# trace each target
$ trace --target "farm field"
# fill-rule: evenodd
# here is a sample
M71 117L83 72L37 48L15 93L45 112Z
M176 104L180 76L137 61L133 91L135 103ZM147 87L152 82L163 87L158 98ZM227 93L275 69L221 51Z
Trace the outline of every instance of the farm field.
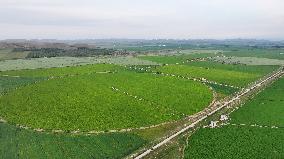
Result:
M167 66L161 67L157 67L156 71L168 74L172 74L184 76L188 77L201 78L205 78L209 80L224 84L227 84L240 87L246 86L249 83L263 76L256 74L246 73L235 71L230 71L218 69L208 69L200 67L193 66L177 65L169 65Z
M185 151L185 158L202 158L205 156L208 158L283 158L284 154L284 135L283 123L284 125L283 110L284 106L283 99L283 90L284 78L281 78L250 101L249 101L239 109L231 114L229 124L221 127L212 129L208 128L202 128L190 137L188 145Z
M66 158L70 158L74 159L79 158L121 158L135 150L145 144L147 142L139 136L133 134L119 133L113 133L85 136L87 135L56 134L52 134L41 132L37 132L29 130L21 129L17 127L4 123L0 123L0 158Z
M0 71L16 70L29 69L47 68L60 67L75 66L92 64L105 63L110 63L120 65L158 65L157 63L140 59L132 57L53 57L51 58L38 58L26 59L10 60L0 61Z
M78 75L76 76L87 74L98 73L102 73L115 72L123 69L123 67L111 64L95 64L91 65L78 66L66 67L53 68L41 69L33 69L17 70L0 72L0 75L5 76L16 76L33 78L38 77L56 77L65 76Z
M32 84L38 81L44 80L44 78L39 78L23 77L0 77L0 94L3 94L8 92L13 89L17 88L21 86L26 86L24 85Z
M248 65L280 65L284 65L284 60L272 59L265 58L251 57L213 57L213 60L217 62L230 64L235 63L243 64Z
M230 71L234 71L246 73L255 74L265 75L279 68L279 65L264 65L266 66L261 65L257 65L251 66L252 65L232 64L224 64L217 62L211 61L205 61L191 62L187 63L188 66L192 66L205 68L210 69L216 69Z
M271 86L264 91L259 94L248 102L247 101L246 105L237 111L231 114L231 119L232 117L231 123L255 124L261 125L274 126L284 127L284 118L283 114L284 110L284 100L283 96L284 90L284 78L282 78L276 82Z
M212 57L208 55L208 53L201 53L197 54L180 55L172 56L145 56L139 57L145 60L149 60L164 64L171 64L164 66L156 67L155 71L162 72L162 73L178 75L189 77L200 78L205 78L212 81L220 83L232 85L236 86L241 87L245 86L251 82L279 68L279 66L275 66L271 65L265 66L257 65L259 66L236 65L230 64L224 64L217 62L211 61ZM197 61L193 61L202 58L207 58L207 60ZM212 56L216 54L211 53ZM204 55L206 56L199 56Z
M223 86L221 85L208 83L207 85L213 89L217 94L219 97L219 99L221 99L230 95L234 94L234 93L239 91L239 89L238 88L234 88L226 86Z
M228 49L224 51L224 55L229 56L246 57L254 57L263 58L276 59L283 60L284 58L284 50L282 49L260 49L242 48L237 48L235 49Z
M117 55L113 56L108 55L92 57L67 57L33 58L20 57L17 53L18 58L14 58L10 53L8 58L3 56L12 50L1 50L0 65L0 158L124 158L147 149L179 131L196 120L198 116L209 110L208 106L232 96L250 83L255 81L279 68L282 61L274 51L268 58L264 52L256 50L248 50L250 58L242 55L246 54L246 49L209 47L205 49L190 47L186 51L177 44L175 50L169 46L158 45L152 46L145 44L144 48L135 47L131 48L135 52L127 52L127 50L117 50ZM282 79L230 115L230 124L215 129L203 128L194 133L192 129L169 142L158 158L170 158L181 157L190 158L241 158L245 156L252 158L264 158L263 156L272 156L272 158L282 158L284 145L279 141L284 139L282 127L284 123L282 104L284 104L282 98L284 83ZM46 48L46 55L52 56L52 51ZM187 133L194 134L187 140ZM231 57L233 52L237 52L235 57ZM241 148L250 146L249 150ZM264 155L258 154L265 150ZM185 141L189 141L187 147ZM114 46L110 44L110 49Z
M174 64L178 63L181 64L185 63L189 60L192 60L198 58L203 58L214 57L222 54L220 53L188 53L189 54L183 53L179 53L181 54L177 54L169 56L140 56L137 58L150 61L163 64Z
M0 108L1 116L10 123L19 124L34 128L55 129L59 129L67 131L74 130L89 131L93 130L100 131L148 126L159 123L181 119L187 115L193 114L205 108L212 101L212 92L204 85L197 82L173 78L174 77L162 77L149 74L139 74L127 71L121 71L118 73L101 73L84 75L69 77L50 79L31 85L19 88L0 97ZM42 70L43 73L35 71L35 75L46 76L51 72ZM33 73L24 71L23 75ZM85 66L87 71L90 66ZM59 72L63 69L58 68ZM57 73L53 70L52 74Z
M189 141L189 145L185 150L185 159L201 159L205 157L209 159L228 158L236 159L243 158L253 158L257 159L274 158L283 158L284 154L283 150L284 148L284 130L282 129L261 128L238 126L240 127L232 126L224 126L224 127L212 129L208 128L201 129L194 134Z

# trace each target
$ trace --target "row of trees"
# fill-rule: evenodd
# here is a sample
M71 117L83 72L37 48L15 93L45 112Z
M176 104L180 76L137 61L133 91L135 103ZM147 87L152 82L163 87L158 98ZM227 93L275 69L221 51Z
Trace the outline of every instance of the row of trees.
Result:
M99 48L84 48L68 49L50 48L39 48L41 49L37 49L25 50L28 51L32 51L28 54L27 58L32 58L51 57L61 57L65 56L74 57L86 57L102 55L112 55L117 54L118 51L113 49Z

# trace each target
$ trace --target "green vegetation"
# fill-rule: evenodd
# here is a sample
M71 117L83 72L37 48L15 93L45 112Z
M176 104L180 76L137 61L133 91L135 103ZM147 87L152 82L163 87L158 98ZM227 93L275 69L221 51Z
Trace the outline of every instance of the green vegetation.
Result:
M7 158L11 159L22 158L70 158L76 159L77 158L121 158L129 154L145 144L146 141L136 135L123 133L104 134L84 136L84 135L56 134L52 134L36 132L29 130L21 129L11 125L4 123L0 123L0 158Z
M233 64L237 64L254 65L260 66L263 65L284 65L284 60L272 59L265 58L253 57L214 57L213 60L218 62L220 63Z
M61 57L43 58L21 59L16 60L12 60L0 61L0 71L17 70L30 69L47 68L60 67L75 66L93 64L104 63L122 65L158 65L157 63L136 58L129 56L126 57Z
M171 74L180 75L188 77L203 78L220 83L228 84L236 86L240 86L242 87L255 80L261 77L261 75L257 74L246 73L235 71L230 71L219 69L211 69L199 67L192 66L178 65L167 65L169 66L159 67L155 71Z
M262 76L263 76L279 68L279 66L257 66L239 65L241 64L236 65L228 64L224 64L212 61L201 61L197 62L190 62L186 65L192 66L205 68L210 69L216 69L230 71L234 71L253 74L258 74Z
M256 97L252 99L237 111L233 113L232 112L231 118L232 116L232 123L257 124L260 125L274 126L272 125L280 126L284 126L284 118L283 114L284 110L284 100L283 96L284 90L284 78L281 78L281 79L277 81L270 87L256 96Z
M117 51L118 50L103 48L91 48L83 47L79 47L77 48L69 49L51 48L30 49L27 50L31 52L27 55L27 58L34 58L51 57L89 57L101 55L114 55ZM26 49L20 49L23 51Z
M180 63L184 61L185 60L183 56L141 56L138 58L145 60L151 61L163 64L171 64Z
M218 54L208 53L188 53L190 54L183 53L185 54L180 54L165 56L139 56L138 58L145 60L151 61L163 64L174 64L178 63L180 64L185 63L190 60L197 59L212 57L214 57L220 55L218 52Z
M77 76L57 79L52 79L18 89L0 97L0 115L9 122L26 125L35 128L72 130L80 129L84 131L93 130L104 130L146 126L174 120L180 119L186 115L193 114L201 110L209 104L212 99L212 95L208 88L201 84L196 82L168 77L162 77L149 74L139 74L131 72L123 72L112 74L101 74L81 75L79 79ZM120 90L118 91L113 90L112 86ZM122 92L128 92L128 95Z
M10 71L0 72L0 75L18 76L23 77L53 77L62 76L75 75L79 75L95 73L102 73L115 72L118 70L120 70L124 68L116 65L106 64L95 64L95 65L75 66L71 67L53 68L44 69L24 70L20 70Z
M203 61L202 58L209 57L217 56L219 54L207 53L194 53L192 54L186 54L175 56L142 56L139 58L165 64L182 64L180 65L171 65L160 67L158 67L154 70L165 73L185 76L190 77L201 78L205 78L209 80L214 81L221 83L233 85L242 87L271 72L280 66L251 66L241 65L223 64L218 62L210 61L211 58L207 59L207 61ZM197 59L197 61L190 61L193 59ZM198 61L199 58L202 61Z
M14 89L21 86L25 86L26 85L36 83L34 82L42 80L45 78L35 78L23 77L25 78L21 77L0 77L0 94L2 94L6 93L10 90Z
M224 54L227 56L247 57L258 57L262 58L279 59L284 59L284 49L266 49L260 48L262 49L245 48L239 48L235 49L227 49L229 50L224 52Z
M214 129L204 128L197 131L189 140L189 145L185 151L185 158L204 158L205 155L208 158L257 158L283 158L284 154L284 131L283 127L284 121L283 115L284 109L283 95L284 81L284 77L276 82L271 86L259 94L239 109L231 114L231 118L230 123L238 124L238 126L229 125ZM256 127L250 125L261 125ZM275 126L280 128L272 128ZM239 125L244 124L246 125Z
M283 158L284 154L284 129L259 128L253 127L243 127L225 126L221 128L211 129L209 128L201 129L194 134L189 141L189 145L185 151L185 159L201 159L205 157L209 159L228 158L234 159L245 158L261 159L272 158Z
M226 86L220 86L222 85L208 83L207 85L211 87L214 91L220 95L222 96L220 97L224 97L230 95L231 95L239 90L239 89Z
M11 49L0 49L0 61L3 60L8 60L21 59L26 58L26 57L29 53L29 51L20 52L18 51L14 51Z

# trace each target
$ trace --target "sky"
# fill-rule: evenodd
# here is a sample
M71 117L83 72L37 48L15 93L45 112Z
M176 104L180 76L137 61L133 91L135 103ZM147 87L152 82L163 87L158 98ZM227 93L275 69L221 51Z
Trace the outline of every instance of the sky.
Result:
M278 40L284 40L284 0L0 0L0 39L90 39L113 38L144 39L166 38L173 39L219 39L248 38Z

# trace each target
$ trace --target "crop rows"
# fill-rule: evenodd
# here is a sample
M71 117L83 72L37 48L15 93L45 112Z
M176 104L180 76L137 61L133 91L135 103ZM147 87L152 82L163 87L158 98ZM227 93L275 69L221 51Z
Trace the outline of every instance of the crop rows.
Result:
M10 92L6 95L0 97L0 104L1 116L9 122L19 124L33 128L42 129L48 129L70 131L78 130L83 131L90 131L94 130L99 131L118 129L133 128L154 125L164 122L180 119L186 115L191 115L201 110L209 104L212 99L212 95L209 89L200 83L194 82L190 82L169 77L157 77L150 74L139 74L123 70L119 72L111 74L89 74L71 77L73 76L57 79L57 78L48 80L32 85L26 86ZM31 74L35 76L48 76L58 74L56 70L39 72L36 70L34 74L28 71L20 74L24 76ZM116 93L110 89L113 85L121 90L142 98L146 100L137 100L131 97ZM151 103L158 103L156 106Z
M284 110L283 95L284 78L277 81L271 86L259 94L254 98L235 111L230 115L230 119L228 123L222 124L223 126L212 129L208 128L203 128L196 132L189 140L189 144L185 151L185 158L202 158L205 156L208 158L284 158L284 153L283 149L284 145L284 125L283 114Z

